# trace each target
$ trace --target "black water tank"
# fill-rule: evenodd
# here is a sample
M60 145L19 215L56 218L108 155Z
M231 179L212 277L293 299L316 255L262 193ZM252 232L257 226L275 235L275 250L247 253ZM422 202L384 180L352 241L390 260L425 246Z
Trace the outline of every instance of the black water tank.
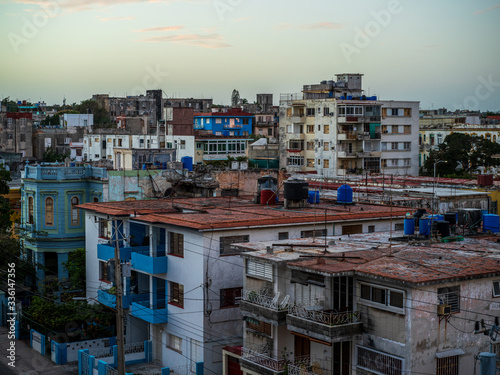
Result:
M442 237L446 237L450 236L450 232L449 223L448 221L440 220L441 221L436 221L434 222L435 228L440 235Z
M414 218L419 218L423 216L423 215L427 213L426 209L424 208L419 208L413 215Z
M444 216L444 220L449 222L449 225L456 225L457 221L457 213L451 212L449 213L445 213Z
M284 198L288 200L293 200L297 201L302 200L308 200L308 182L301 180L288 180L284 182Z

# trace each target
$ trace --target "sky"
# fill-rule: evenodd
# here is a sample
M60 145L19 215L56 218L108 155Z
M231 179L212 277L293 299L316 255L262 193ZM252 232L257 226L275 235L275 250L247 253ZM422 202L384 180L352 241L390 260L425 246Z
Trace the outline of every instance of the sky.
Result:
M165 97L213 98L215 104L230 104L232 89L237 89L242 97L253 103L258 93L274 93L274 104L278 106L280 93L299 93L304 85L333 79L336 73L363 73L363 87L368 95L375 95L384 100L418 100L422 109L440 108L500 111L500 0L353 0L349 1L327 0L42 0L0 0L0 97L17 100L44 101L48 104L78 103L96 94L120 96L141 94L148 89L162 89Z

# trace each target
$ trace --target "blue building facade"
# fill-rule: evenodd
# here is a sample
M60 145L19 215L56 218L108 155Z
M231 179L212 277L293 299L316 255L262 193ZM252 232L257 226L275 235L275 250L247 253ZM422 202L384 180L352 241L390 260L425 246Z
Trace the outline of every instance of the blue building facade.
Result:
M197 113L194 117L194 129L197 130L211 131L214 135L223 136L247 136L252 134L253 120L253 114L245 112L238 108L234 108L224 112Z
M60 164L45 164L32 166L27 165L23 174L21 193L22 204L21 215L22 240L27 258L32 260L37 266L37 275L39 282L43 282L48 276L62 280L69 278L63 263L68 262L68 254L75 250L85 248L85 226L83 210L79 209L78 205L88 202L98 202L103 201L104 184L107 184L107 172L105 168L94 168L87 166L66 167Z

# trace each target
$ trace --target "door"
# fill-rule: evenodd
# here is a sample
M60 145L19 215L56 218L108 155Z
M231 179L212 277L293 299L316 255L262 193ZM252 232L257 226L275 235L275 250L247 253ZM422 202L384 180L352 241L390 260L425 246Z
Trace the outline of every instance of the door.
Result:
M310 354L310 340L307 338L300 336L295 335L295 348L294 352L295 354L295 358L305 356L309 356Z

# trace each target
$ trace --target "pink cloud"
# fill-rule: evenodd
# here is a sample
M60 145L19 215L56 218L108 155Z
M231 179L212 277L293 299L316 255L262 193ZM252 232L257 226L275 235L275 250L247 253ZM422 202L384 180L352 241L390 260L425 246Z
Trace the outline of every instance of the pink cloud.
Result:
M143 42L169 42L178 43L196 46L209 49L214 49L231 47L231 45L224 42L223 37L219 34L209 34L205 35L195 34L179 34L177 35L171 35L159 36L148 38L140 40Z
M135 31L138 32L159 32L176 31L184 28L184 26L182 25L175 25L177 26L173 26L155 27L142 29Z
M476 15L477 15L488 12L492 11L496 9L498 9L500 8L500 4L498 4L496 5L486 9L476 11L476 12L473 13Z

